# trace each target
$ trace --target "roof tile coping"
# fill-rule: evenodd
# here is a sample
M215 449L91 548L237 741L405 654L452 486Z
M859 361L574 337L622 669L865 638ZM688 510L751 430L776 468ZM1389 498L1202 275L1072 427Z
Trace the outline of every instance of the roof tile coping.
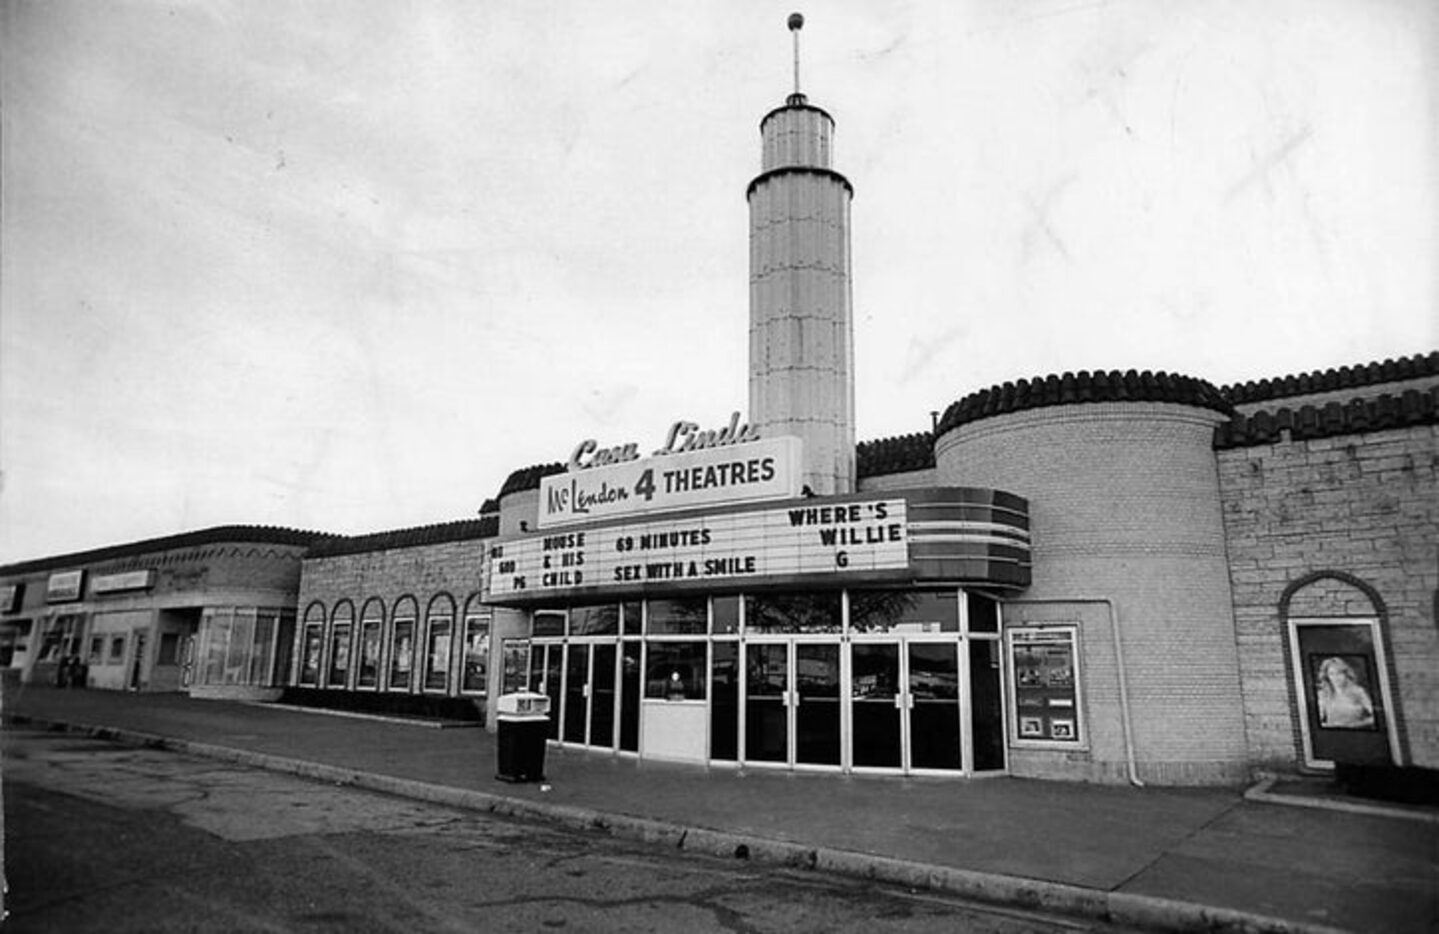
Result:
M1256 412L1249 415L1238 414L1215 429L1214 448L1221 450L1257 446L1285 440L1284 433L1292 440L1309 440L1429 424L1439 424L1439 384L1426 391L1410 389L1399 395L1383 394L1370 399L1356 398L1346 403L1334 401L1321 406L1284 407Z
M305 556L306 560L335 557L479 539L492 538L498 535L499 515L492 513L480 517L356 536L331 538L316 545Z
M950 405L936 427L936 437L967 423L991 417L1045 407L1104 402L1163 402L1208 408L1232 417L1233 407L1212 384L1196 378L1164 372L1131 371L1080 371L1009 382L973 393Z
M1439 350L1423 354L1305 373L1230 385L1218 390L1229 402L1237 405L1352 388L1359 388L1391 382L1439 375Z
M856 477L863 478L923 470L935 467L933 436L928 431L858 443L856 450Z
M309 547L333 537L330 533L298 530L279 526L225 525L138 541L33 559L0 567L0 574L11 575L99 562L185 548L191 548L220 543L275 544Z
M500 498L515 493L539 489L542 478L567 471L567 467L563 462L546 463L519 469L510 474L502 486L499 494Z

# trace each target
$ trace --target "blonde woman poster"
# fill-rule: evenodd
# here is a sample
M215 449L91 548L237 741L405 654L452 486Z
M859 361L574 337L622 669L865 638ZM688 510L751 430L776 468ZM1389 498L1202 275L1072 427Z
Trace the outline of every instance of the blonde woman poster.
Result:
M1320 727L1328 729L1373 729L1375 725L1374 709L1366 678L1361 673L1367 668L1360 657L1335 655L1323 658L1318 664L1315 676L1315 685Z

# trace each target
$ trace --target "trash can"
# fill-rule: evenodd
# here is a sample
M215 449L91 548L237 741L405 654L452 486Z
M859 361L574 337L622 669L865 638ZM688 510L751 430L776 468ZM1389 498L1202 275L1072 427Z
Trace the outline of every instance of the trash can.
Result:
M545 694L530 692L518 692L499 696L496 701L497 715L497 779L509 782L528 782L543 781L545 752L549 729L550 698Z

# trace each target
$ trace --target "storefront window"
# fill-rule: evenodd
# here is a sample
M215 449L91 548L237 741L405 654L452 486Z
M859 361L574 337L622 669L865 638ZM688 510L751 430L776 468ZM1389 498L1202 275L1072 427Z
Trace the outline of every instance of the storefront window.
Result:
M233 619L233 610L229 608L216 608L204 610L200 631L201 639L199 672L198 683L203 684L223 684L224 659L227 651L231 626ZM120 659L116 656L111 663L118 663Z
M179 650L180 636L176 633L165 633L161 636L156 665L175 665L179 663Z
M92 665L96 665L100 664L102 658L104 641L103 637L92 637L90 641L89 654L88 652L87 663Z
M749 633L839 633L842 627L841 595L839 591L825 592L753 595L745 596L745 627Z
M361 618L359 644L360 657L356 683L359 688L378 688L382 651L382 638L384 611L382 602L377 598L370 598L364 605Z
M997 602L980 594L968 593L965 595L967 602L969 631L975 633L997 633L999 629L999 615Z
M563 637L565 633L566 614L562 611L552 611L538 610L533 614L532 633L533 637Z
M354 619L354 606L347 599L338 604L332 615L332 625L329 648L329 659L325 685L332 687L347 687L351 661L351 647Z
M1081 745L1081 728L1077 679L1077 626L1054 626L1011 629L1008 633L1016 742Z
M323 607L313 603L306 611L298 679L300 685L314 686L318 684L322 647L322 625L325 613Z
M273 644L279 612L273 609L262 609L257 611L254 625L253 648L249 662L248 683L254 685L263 685L268 683L268 673L272 658Z
M528 679L530 652L530 646L527 640L519 639L509 639L503 641L502 652L502 693L512 693L533 688Z
M619 632L620 620L620 606L616 604L602 604L598 605L571 607L569 613L569 632L571 636L591 636L614 635Z
M61 633L49 627L42 635L40 647L37 660L42 662L57 660L60 653ZM48 625L53 628L53 622Z
M246 683L247 665L251 652L256 620L256 611L252 608L235 610L232 620L228 643L225 653L223 683L229 685Z
M896 590L858 590L850 592L850 628L853 633L934 633L959 631L959 594L956 590L934 591Z
M80 631L83 627L83 616L76 614L65 614L56 617L48 622L42 635L37 661L57 661L66 654L79 654L81 646L80 639Z
M622 603L620 609L622 634L628 636L640 636L642 629L642 605L638 603Z
M678 641L674 642L652 642L647 647L647 668L645 694L646 699L681 700L704 700L706 696L707 643L700 641Z
M404 691L410 688L415 648L414 639L415 619L411 617L402 619L397 616L393 627L388 686L390 690Z
M741 598L737 596L714 597L712 604L713 608L712 631L716 634L731 634L738 633L740 613Z
M111 637L109 657L108 662L111 664L118 664L123 662L126 639L124 635L119 635Z
M327 682L330 687L346 687L350 664L350 652L352 627L348 624L336 625L332 631L330 655L330 663Z
M320 625L310 625L305 628L303 658L300 679L302 685L316 685L318 681L322 646L322 634Z
M465 622L463 672L462 688L465 692L482 694L487 692L488 662L491 626L491 617L487 614L482 615L467 611Z
M447 596L439 596L433 599L427 612L424 689L442 691L448 688L453 630L454 602Z
M704 597L664 600L651 600L646 603L647 632L651 635L673 635L706 634L708 626L708 600Z

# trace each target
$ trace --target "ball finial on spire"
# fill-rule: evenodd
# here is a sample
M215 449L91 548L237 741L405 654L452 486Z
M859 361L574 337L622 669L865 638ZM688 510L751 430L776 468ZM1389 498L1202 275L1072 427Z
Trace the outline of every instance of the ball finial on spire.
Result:
M798 31L804 26L804 17L800 12L794 12L788 18L788 28L792 31Z

